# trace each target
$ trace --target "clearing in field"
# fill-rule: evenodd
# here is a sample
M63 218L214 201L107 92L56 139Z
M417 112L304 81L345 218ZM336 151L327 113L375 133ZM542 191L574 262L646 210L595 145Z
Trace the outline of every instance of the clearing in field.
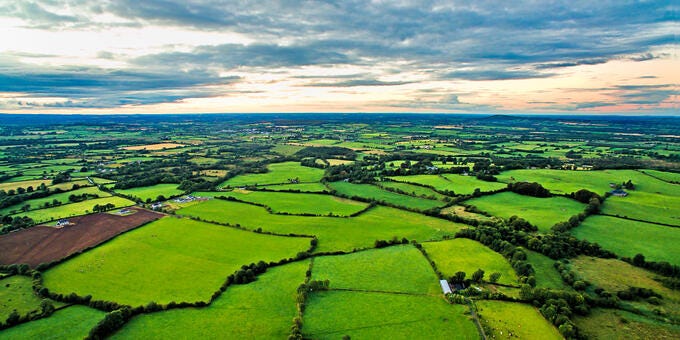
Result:
M453 335L461 339L475 339L479 337L476 327L469 317L465 315L467 306L449 304L440 297L416 295L366 292L330 291L311 294L307 301L302 332L306 337L317 339L338 339L346 335L354 339L413 339L425 337L435 339L449 338Z
M499 272L501 276L498 282L508 284L517 284L517 277L515 272L505 258L500 254L495 252L477 241L463 238L455 238L457 239L437 242L426 242L422 244L430 257L436 264L438 269L447 278L451 277L457 272L461 271L467 273L466 278L470 278L474 272L480 269L484 270L486 280L493 272Z
M224 223L239 224L244 227L253 230L260 228L264 230L284 234L294 233L318 236L319 240L317 252L335 251L339 250L350 251L355 248L373 247L375 240L388 240L396 237L422 241L435 239L441 239L444 235L452 236L465 225L455 223L402 210L380 206L370 209L355 217L347 218L325 217L314 217L270 214L264 208L243 203L220 200L215 199L178 210L176 214L199 217L209 221Z
M546 320L534 306L527 304L499 301L494 301L480 300L475 302L481 322L487 329L491 329L493 333L485 335L494 339L510 339L512 338L541 340L546 339L563 339L560 333L550 322Z
M413 245L400 245L386 248L369 250L341 256L325 256L315 258L312 274L312 280L330 280L330 289L357 290L385 292L395 292L436 295L441 294L437 276L423 255Z
M252 191L236 189L229 192L224 192L222 196L235 198L242 201L254 203L267 206L275 213L304 214L309 214L321 216L347 216L358 213L367 208L369 204L324 194L291 193L283 192L272 192Z
M666 226L623 219L614 217L594 215L587 218L578 227L571 230L572 234L578 238L598 243L605 249L612 251L621 256L633 257L639 253L644 254L647 260L658 261L665 261L680 266L680 229Z
M536 283L536 287L543 288L548 288L566 290L571 290L571 287L565 284L556 268L554 266L555 260L536 252L525 249L524 250L527 255L528 262L531 263L535 273Z
M490 221L494 219L494 217L490 217L477 213L469 212L465 206L454 205L449 207L445 208L440 211L441 214L454 215L461 216L459 217L465 218L472 219L480 221Z
M123 149L128 150L149 150L151 151L167 149L171 149L185 146L185 144L171 143L157 143L153 144L141 145L124 147Z
M91 329L101 320L103 319L106 313L95 309L79 305L74 305L57 311L49 317L22 324L0 331L0 339L81 339L86 337Z
M597 308L591 310L590 314L586 317L575 315L572 319L581 332L582 332L590 339L676 339L680 338L680 326L652 319L622 310L604 309Z
M478 189L482 192L488 192L498 190L507 186L503 183L482 181L472 176L467 176L452 174L446 174L442 175L418 175L402 176L388 177L395 181L419 184L428 186L441 191L451 191L458 195L468 195L474 193L475 189Z
M537 198L536 197L520 195L512 192L504 192L496 194L472 199L464 202L492 215L507 219L514 215L523 218L539 228L539 232L548 232L553 225L559 222L566 221L572 216L576 215L584 211L585 205L577 201L563 197Z
M296 289L304 281L305 273L309 265L309 261L300 261L269 269L266 273L259 276L255 282L244 285L232 285L216 300L209 307L178 309L157 313L141 315L133 319L114 335L113 339L162 339L175 338L190 339L213 338L238 338L285 339L290 332L291 320L297 316L296 303Z
M158 196L162 196L167 199L168 198L180 195L185 192L183 190L177 189L178 184L155 184L157 185L143 187L139 187L127 189L117 189L116 192L128 196L137 198L143 201L152 201L157 200Z
M259 234L193 220L166 217L123 235L109 242L60 264L44 273L44 285L54 292L66 293L75 292L83 296L91 294L95 300L104 300L137 306L153 301L163 305L173 301L207 301L225 280L227 276L246 264L255 263L261 260L267 262L293 257L299 252L309 248L310 238L276 236Z
M34 293L32 287L32 279L25 276L14 275L0 280L0 322L4 322L12 312L15 309L21 316L33 311L39 311L42 299L35 294Z
M69 225L58 229L50 226L37 226L0 236L0 249L6 250L0 253L0 264L13 264L25 263L33 267L43 263L48 263L56 261L99 244L119 234L148 222L155 220L163 216L162 214L135 208L129 208L132 214L122 215L103 213L80 216L69 219Z
M220 187L237 187L254 185L289 184L319 182L323 176L324 171L320 169L302 166L297 162L272 163L267 166L268 172L259 174L243 174L230 179L220 184Z
M42 223L64 218L68 218L76 216L83 215L93 212L94 205L98 205L102 206L110 203L111 204L118 208L131 206L135 204L135 202L115 196L87 200L82 202L72 203L50 208L29 211L25 213L18 213L13 216L26 216L32 218L37 223Z
M375 201L380 203L419 210L426 210L443 206L447 203L442 201L420 198L388 191L377 186L369 184L355 184L342 181L330 183L329 187L341 195L349 197L358 197Z

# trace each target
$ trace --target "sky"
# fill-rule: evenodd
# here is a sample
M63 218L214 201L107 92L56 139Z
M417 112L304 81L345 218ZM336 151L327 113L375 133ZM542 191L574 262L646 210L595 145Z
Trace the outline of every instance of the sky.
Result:
M679 115L680 84L679 21L680 6L677 1L547 1L357 1L96 0L0 0L0 113L197 113L220 112L440 112L487 113L660 114Z

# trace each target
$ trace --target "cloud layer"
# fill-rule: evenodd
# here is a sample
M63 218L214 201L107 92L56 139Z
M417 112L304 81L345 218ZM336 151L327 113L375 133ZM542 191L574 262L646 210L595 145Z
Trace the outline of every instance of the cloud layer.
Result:
M522 1L518 2L496 1L332 1L116 0L95 2L82 0L20 0L0 4L0 26L12 33L0 52L0 105L4 111L57 108L153 108L154 104L192 103L186 110L217 109L220 101L206 102L205 98L233 98L233 93L241 93L238 99L225 99L223 111L256 108L263 98L271 99L273 107L291 105L293 98L310 110L322 111L331 100L368 111L401 109L448 110L472 112L513 110L538 111L587 111L607 107L625 111L643 110L665 112L676 110L677 87L667 86L659 65L677 65L677 56L672 54L678 43L675 33L678 6L666 1ZM610 70L621 63L628 67L648 70L646 74ZM523 102L511 97L513 91L528 98ZM551 79L549 91L536 88ZM582 93L573 87L580 80Z

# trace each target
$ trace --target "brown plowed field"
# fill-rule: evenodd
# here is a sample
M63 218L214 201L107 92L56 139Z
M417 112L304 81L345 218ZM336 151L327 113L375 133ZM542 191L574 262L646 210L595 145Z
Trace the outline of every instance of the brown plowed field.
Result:
M0 236L0 264L26 263L33 267L43 263L53 262L85 249L99 244L121 233L163 216L162 214L138 208L130 208L136 212L130 215L123 216L106 213L101 213L76 217L69 219L70 225L59 228L46 226L38 226Z

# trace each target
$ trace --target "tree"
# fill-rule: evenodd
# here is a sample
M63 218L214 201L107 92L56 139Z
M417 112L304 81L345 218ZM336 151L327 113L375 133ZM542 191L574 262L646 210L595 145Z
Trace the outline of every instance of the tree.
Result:
M496 283L500 278L502 274L498 272L495 272L490 275L489 280L492 283Z
M471 279L471 280L476 283L480 283L483 281L484 275L484 271L481 269L479 269L473 273Z
M461 271L458 271L460 272L456 272L450 279L450 282L453 283L462 283L465 279L466 273Z
M633 259L633 263L635 266L642 267L645 265L645 256L639 253L635 255Z

